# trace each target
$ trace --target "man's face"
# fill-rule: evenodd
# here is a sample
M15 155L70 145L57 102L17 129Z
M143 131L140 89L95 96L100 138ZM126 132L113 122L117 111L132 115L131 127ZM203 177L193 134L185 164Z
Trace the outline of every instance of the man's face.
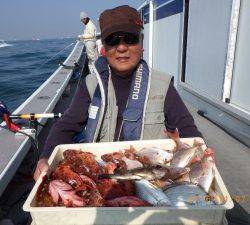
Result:
M112 34L105 39L104 44L107 59L110 66L118 75L124 76L128 75L135 69L139 62L141 57L142 51L142 35L138 35L126 33L122 33L120 32L118 33Z
M80 20L82 21L81 22L86 25L86 23L87 19L85 18Z

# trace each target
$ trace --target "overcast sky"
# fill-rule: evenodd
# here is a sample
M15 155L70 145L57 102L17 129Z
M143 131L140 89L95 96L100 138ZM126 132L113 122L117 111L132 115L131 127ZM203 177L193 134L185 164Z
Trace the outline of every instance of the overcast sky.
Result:
M105 9L112 8L119 5L126 4L138 8L145 0L0 0L0 39L8 40L19 39L30 39L37 38L41 39L46 38L71 37L75 37L82 32L83 28L80 22L79 15L80 11L85 11L94 21L98 26L97 19L100 13Z

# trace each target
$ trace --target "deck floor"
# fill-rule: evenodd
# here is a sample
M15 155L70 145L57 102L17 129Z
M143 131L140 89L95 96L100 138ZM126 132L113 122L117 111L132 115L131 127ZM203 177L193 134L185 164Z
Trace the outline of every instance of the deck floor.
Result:
M232 198L236 201L246 210L249 215L250 211L250 149L246 146L238 141L214 124L203 117L197 114L197 110L187 103L186 105L193 116L196 124L198 128L203 135L207 146L211 147L215 149L216 157L216 161L217 167L228 190Z

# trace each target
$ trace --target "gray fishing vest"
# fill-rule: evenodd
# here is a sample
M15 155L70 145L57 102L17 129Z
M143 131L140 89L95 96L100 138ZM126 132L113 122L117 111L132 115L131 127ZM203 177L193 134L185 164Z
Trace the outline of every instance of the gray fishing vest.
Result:
M143 122L142 127L142 132L141 139L145 140L152 139L162 139L167 137L164 134L165 127L164 122L165 119L164 114L164 105L166 94L168 90L171 80L171 76L168 75L155 70L151 70L149 95L148 98ZM118 108L116 105L116 99L115 92L112 81L110 75L109 80L108 89L107 106L103 121L101 121L97 127L98 130L96 130L94 140L97 140L101 142L113 142L116 127ZM98 83L98 80L96 74L89 74L86 78L86 83L89 94L92 99ZM92 105L90 103L89 112Z

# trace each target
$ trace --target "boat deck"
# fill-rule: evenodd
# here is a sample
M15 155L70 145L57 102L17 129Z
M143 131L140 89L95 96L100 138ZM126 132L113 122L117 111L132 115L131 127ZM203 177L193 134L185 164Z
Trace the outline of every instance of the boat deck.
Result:
M248 214L250 213L250 149L246 146L238 141L214 124L203 117L197 114L197 110L187 103L186 105L193 116L196 124L198 128L202 133L206 142L207 146L211 147L215 149L216 157L216 164L222 178L232 198L237 202L245 209Z

